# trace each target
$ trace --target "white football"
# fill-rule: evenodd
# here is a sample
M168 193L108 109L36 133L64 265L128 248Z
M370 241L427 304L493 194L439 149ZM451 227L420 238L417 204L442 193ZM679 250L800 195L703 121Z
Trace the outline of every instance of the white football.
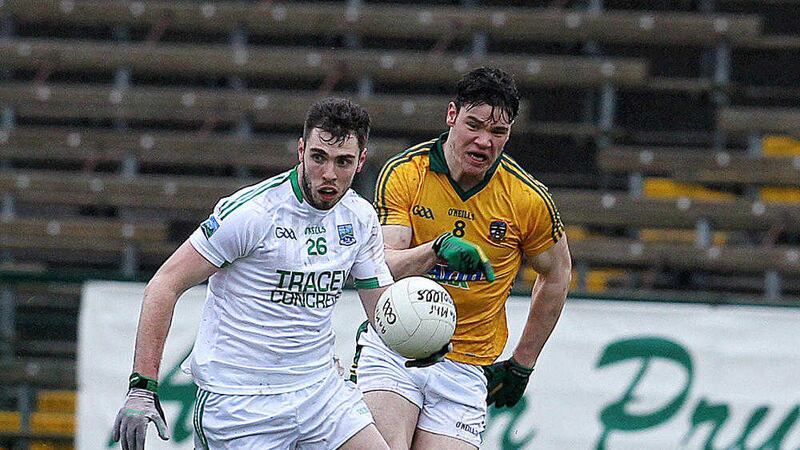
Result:
M457 319L455 306L450 295L445 288L429 278L414 276L398 280L382 294L377 303L375 313L375 325L380 336L387 345L401 356L411 359L425 358L439 350L450 341L455 330Z

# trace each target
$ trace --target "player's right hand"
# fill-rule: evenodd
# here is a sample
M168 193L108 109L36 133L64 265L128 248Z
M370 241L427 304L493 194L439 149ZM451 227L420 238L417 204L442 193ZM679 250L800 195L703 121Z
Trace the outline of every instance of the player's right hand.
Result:
M119 441L123 450L144 450L145 439L148 424L152 421L156 426L159 436L163 440L169 440L165 417L159 401L157 393L142 388L131 388L128 393L126 400L116 417L113 430L112 438L115 442Z
M467 240L453 236L452 233L447 232L436 238L433 243L433 249L436 255L446 261L448 269L463 273L471 273L482 272L489 282L493 282L495 278L493 269L491 263L488 258L479 246Z

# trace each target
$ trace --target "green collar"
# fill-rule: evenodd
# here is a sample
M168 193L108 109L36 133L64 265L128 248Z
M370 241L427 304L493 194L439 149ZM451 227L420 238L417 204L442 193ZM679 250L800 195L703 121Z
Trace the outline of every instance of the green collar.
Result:
M430 160L430 167L433 172L440 173L449 174L449 169L447 165L443 150L443 145L447 138L449 132L444 132L438 138L431 149L429 156Z
M303 197L302 190L299 184L298 175L298 166L295 166L290 172L289 176L293 191L299 203L303 203Z
M446 174L451 185L462 201L465 201L479 192L487 185L499 165L502 155L499 156L489 169L480 183L465 192L452 177L449 170L444 153L443 144L447 139L449 132L445 132L441 134L432 147L429 155L430 161L430 168L432 172Z

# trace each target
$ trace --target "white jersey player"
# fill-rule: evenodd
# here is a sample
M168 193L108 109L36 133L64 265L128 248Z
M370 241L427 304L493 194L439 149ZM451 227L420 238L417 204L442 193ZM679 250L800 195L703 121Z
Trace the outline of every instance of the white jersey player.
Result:
M330 318L347 279L351 274L370 321L378 297L393 280L384 259L382 234L372 205L349 189L354 176L364 165L369 125L368 113L348 100L331 99L314 104L307 115L303 137L298 142L299 165L287 172L240 191L218 202L212 214L161 267L146 288L139 324L130 390L114 426L114 440L122 439L122 449L143 449L147 424L152 420L162 438L167 438L166 426L157 395L158 368L175 303L184 290L209 278L206 301L195 345L189 360L191 373L199 388L195 408L195 449L296 449L364 449L387 448L358 389L341 377L333 358L334 335Z

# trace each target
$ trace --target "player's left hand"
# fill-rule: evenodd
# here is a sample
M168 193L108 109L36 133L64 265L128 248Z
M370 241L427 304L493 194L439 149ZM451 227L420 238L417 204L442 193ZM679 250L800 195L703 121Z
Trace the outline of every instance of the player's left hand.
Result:
M404 365L410 368L418 368L427 367L437 363L443 360L446 354L452 351L452 344L448 343L443 347L439 350L433 354L425 358L415 359L406 361Z
M488 366L484 366L484 373L487 379L487 406L494 404L498 407L512 407L516 405L523 396L530 377L534 369L520 364L512 358L506 360L500 361Z

